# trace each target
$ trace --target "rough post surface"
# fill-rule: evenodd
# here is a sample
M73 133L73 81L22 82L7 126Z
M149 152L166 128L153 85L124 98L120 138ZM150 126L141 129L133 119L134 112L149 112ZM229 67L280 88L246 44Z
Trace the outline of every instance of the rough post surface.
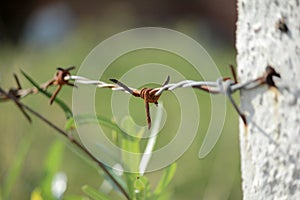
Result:
M246 114L248 123L247 130L240 120L240 140L243 196L245 200L274 199L300 199L300 6L299 0L238 0L237 42L236 40L238 70L239 80L244 81L250 80L259 76L264 72L265 68L268 64L274 67L281 75L281 80L275 80L279 88L277 92L265 86L260 87L251 91L241 91L241 109ZM284 24L278 24L279 21L284 22L286 27L282 26ZM281 31L277 26L281 25Z

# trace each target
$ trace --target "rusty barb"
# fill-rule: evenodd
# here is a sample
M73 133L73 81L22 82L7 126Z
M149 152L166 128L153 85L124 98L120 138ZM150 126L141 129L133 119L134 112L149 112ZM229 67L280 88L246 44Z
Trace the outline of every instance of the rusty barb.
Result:
M131 89L121 82L115 79L110 79L110 80L118 85L131 94L136 97L140 97L140 98L144 99L145 104L147 121L148 125L148 129L152 128L151 127L151 119L149 109L149 103L154 103L157 107L158 103L158 100L161 94L157 95L156 96L156 92L159 90L156 88L143 88L140 90L135 89L133 90ZM168 75L167 78L163 84L161 85L163 86L167 85L169 82L170 78Z
M22 89L20 82L16 74L14 74L14 78L17 84L17 88L12 88L7 91L9 92L4 91L1 87L0 90L0 100L1 102L9 100L13 100L20 110L24 115L29 122L31 123L32 121L30 117L25 111L23 107L20 103L19 101L20 99L25 97L30 94L35 94L39 91L35 88L27 89Z
M56 69L58 70L56 73L54 77L43 85L42 87L45 91L50 86L57 86L57 88L52 95L50 99L50 105L52 104L55 99L56 95L57 96L63 85L67 85L73 87L77 87L72 83L70 83L68 79L65 79L66 77L71 75L70 72L71 70L75 69L75 66L71 66L71 67L64 69L59 67L59 68Z
M269 65L266 67L266 71L262 77L258 78L258 80L262 86L262 84L266 84L270 87L274 87L277 88L273 79L274 76L280 78L281 78L281 75L277 72L276 72L274 68Z
M266 86L277 88L277 87L273 79L275 77L281 78L281 76L272 66L268 65L265 70L265 71L262 76L259 77L253 80L248 81L244 83L240 83L233 86L233 89L236 90L244 89L245 90L250 90L263 85L268 85Z

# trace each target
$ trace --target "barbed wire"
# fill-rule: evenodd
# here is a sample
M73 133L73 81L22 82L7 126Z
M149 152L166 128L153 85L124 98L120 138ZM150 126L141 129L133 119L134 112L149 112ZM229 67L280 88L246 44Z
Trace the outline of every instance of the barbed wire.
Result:
M74 65L65 69L61 68L57 68L57 72L53 78L45 83L39 86L45 90L50 86L57 86L57 88L50 98L50 105L53 102L63 85L67 85L77 87L76 84L94 85L98 88L108 88L114 91L120 91L132 94L133 96L140 97L146 102L146 112L149 130L151 126L151 120L149 110L149 103L157 104L158 99L164 91L172 91L179 88L191 88L198 89L213 94L221 94L227 96L234 107L243 120L244 124L247 125L246 118L240 110L232 97L232 94L240 90L251 90L263 84L274 87L276 86L272 78L275 76L280 78L280 74L276 72L274 68L270 66L267 66L265 72L259 77L255 79L244 82L238 82L236 79L236 75L233 66L230 65L233 77L233 79L220 77L215 81L205 81L185 80L175 83L169 83L169 75L161 87L151 88L143 88L140 90L127 86L123 83L115 79L109 79L114 83L107 83L103 81L94 80L81 76L71 75L70 71L74 69ZM12 95L17 99L21 99L31 94L35 94L38 92L37 88L23 89L16 75L14 75L18 86L18 89L12 88L6 93L0 91L0 101L12 99ZM74 83L68 82L73 81Z
M230 84L228 86L232 92L235 92L242 89L249 90L259 86L266 83L268 80L263 80L273 76L280 76L271 66L267 66L266 71L271 70L267 74L253 80L248 81L243 83L239 82L235 82L228 78L218 78L215 82L209 81L184 80L177 83L170 83L165 85L161 87L153 88L152 91L156 91L154 96L159 96L165 91L170 91L174 90L178 88L189 88L189 87L202 89L204 87L210 87L210 93L222 93L224 90L224 85ZM78 83L88 85L95 85L99 88L110 88L114 91L121 91L129 93L127 90L117 84L112 84L97 80L93 80L85 77L72 75L64 76L64 80L72 80ZM131 87L127 87L131 90L138 90ZM271 86L276 86L273 84L268 84L267 84Z

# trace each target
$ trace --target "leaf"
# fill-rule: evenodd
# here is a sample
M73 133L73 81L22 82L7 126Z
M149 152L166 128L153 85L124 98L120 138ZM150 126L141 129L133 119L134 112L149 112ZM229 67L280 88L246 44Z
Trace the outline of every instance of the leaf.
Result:
M159 126L162 120L163 110L163 105L159 103L158 108L156 114L156 115L152 128L147 144L144 152L142 156L141 155L141 159L139 167L139 171L142 176L145 172L151 158L153 150L157 140L158 135L157 133L159 130Z
M145 187L146 187L144 182L139 178L141 177L137 177L135 181L134 182L134 189L135 197L137 200L141 200L145 199Z
M95 200L113 200L110 197L103 193L102 193L99 191L87 185L84 185L82 188L83 192L87 195Z
M53 199L53 195L51 189L53 179L58 170L62 160L62 157L64 149L64 143L60 140L56 140L52 145L49 151L45 161L44 168L44 177L41 184L41 188L42 196L46 198L47 199Z
M118 136L118 140L120 147L121 145L122 152L121 150L122 159L123 163L122 164L126 171L137 172L138 172L138 170L140 159L139 152L140 154L140 139L132 136L130 135L136 135L136 130L132 118L128 117L126 117L122 122L122 126L125 131L131 134L119 134ZM134 183L138 174L136 173L124 173L123 176L126 182L129 194L132 199L135 195L135 190Z
M41 191L38 189L36 189L32 191L30 200L43 200L42 196L41 195Z
M88 197L76 195L65 195L63 198L63 200L90 200Z
M132 118L128 117L126 117L123 121L122 127L126 130L126 132L130 134L131 135L123 135L123 136L121 140L122 147L121 145L123 156L122 154L122 159L124 163L125 167L126 167L132 172L137 172L139 171L140 157L139 152L140 154L140 139L136 137L130 136L132 135L136 135L136 130Z
M170 200L172 196L173 193L169 191L166 191L161 194L159 194L161 195L154 198L156 200Z
M174 176L176 171L177 165L178 164L174 163L172 164L165 169L161 179L158 184L154 192L154 193L156 196L160 196L166 189L169 184Z
M21 69L21 72L24 76L32 85L38 89L38 91L45 95L46 97L51 98L52 94L44 90L27 74L23 71ZM65 113L67 119L71 118L73 114L72 113L71 109L68 107L66 103L65 103L60 99L56 97L54 101L62 108Z
M69 126L75 126L75 121L80 124L94 123L98 123L98 122L106 126L106 127L114 129L122 133L124 133L119 127L116 123L112 122L113 121L105 117L100 115L95 115L97 116L90 114L83 114L85 115L81 115L75 116L73 121L70 120L69 123L70 123Z
M135 180L137 175L135 174L126 172L126 173L123 174L124 178L126 182L129 194L130 198L131 196L130 200L131 198L132 200L135 195L135 193L134 190L135 192L134 184L133 184Z
M15 158L11 167L6 177L3 185L4 185L1 197L3 197L3 199L9 199L9 196L15 183L17 178L18 178L25 160L27 154L30 148L32 141L32 135L34 134L26 134L21 140L20 145L17 151Z
M142 199L140 200L148 199L150 198L152 194L151 191L151 187L148 178L144 176L137 176L134 182L134 186L135 196L137 200Z
M147 177L145 176L140 176L140 180L143 181L143 182L145 186L145 194L147 199L151 197L152 196L152 192L150 183Z
M68 119L65 125L65 129L66 131L70 131L74 129L75 129L75 125L74 118L72 117Z
M106 168L110 173L111 174L112 174L115 180L127 191L128 191L128 189L127 185L123 179L122 180L122 176L116 175L114 171L115 170L110 169L112 168L107 167ZM111 179L107 174L103 174L104 179L110 183L114 190L120 191L120 190Z

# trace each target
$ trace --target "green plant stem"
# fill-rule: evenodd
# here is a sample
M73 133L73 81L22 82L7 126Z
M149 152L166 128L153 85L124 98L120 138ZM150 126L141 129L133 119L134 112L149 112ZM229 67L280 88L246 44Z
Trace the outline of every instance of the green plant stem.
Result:
M96 162L101 169L108 175L113 182L120 190L123 195L129 200L130 198L126 191L125 190L118 182L108 170L104 164L96 159L89 151L76 140L73 139L69 134L58 127L40 114L31 108L24 104L20 102L19 103L20 105L27 110L39 118L51 127L64 136L68 138L71 143L72 143L80 149L87 155L95 162Z

